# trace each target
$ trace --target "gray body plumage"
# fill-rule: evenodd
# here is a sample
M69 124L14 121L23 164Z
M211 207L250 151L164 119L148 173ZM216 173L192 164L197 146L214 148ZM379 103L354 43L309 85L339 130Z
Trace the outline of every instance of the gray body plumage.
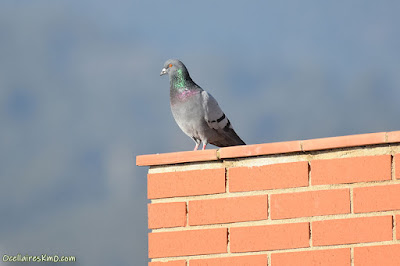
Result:
M170 101L172 113L174 118L181 130L195 141L196 145L195 150L202 141L203 143L203 150L208 143L220 147L232 146L239 145L246 145L235 132L229 120L223 112L215 99L212 95L205 91L192 80L185 66L181 61L175 59L171 59L166 62L162 71L161 75L168 73L170 80Z

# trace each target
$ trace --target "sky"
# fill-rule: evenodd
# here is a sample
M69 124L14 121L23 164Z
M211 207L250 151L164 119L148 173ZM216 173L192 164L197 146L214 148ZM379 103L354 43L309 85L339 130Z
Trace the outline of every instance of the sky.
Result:
M192 150L195 143L176 126L170 111L168 76L159 76L165 60L177 57L185 63L194 81L215 97L242 139L250 144L399 130L400 96L400 30L400 1L294 1L235 1L226 2L204 1L104 1L3 0L0 4L0 254L76 256L78 262L59 265L147 265L147 222L146 167L135 167L136 155Z

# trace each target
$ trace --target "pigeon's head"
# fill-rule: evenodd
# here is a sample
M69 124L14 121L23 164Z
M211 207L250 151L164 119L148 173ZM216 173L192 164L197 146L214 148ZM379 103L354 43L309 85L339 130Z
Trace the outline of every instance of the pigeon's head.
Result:
M170 59L166 61L162 70L160 74L160 76L167 74L171 77L173 77L178 71L183 73L185 77L187 75L188 77L188 72L185 66L180 60L176 59Z

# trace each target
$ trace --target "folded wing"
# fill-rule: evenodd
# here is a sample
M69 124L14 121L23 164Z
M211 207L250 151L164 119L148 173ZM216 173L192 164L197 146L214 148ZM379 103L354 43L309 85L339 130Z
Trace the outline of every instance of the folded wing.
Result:
M229 120L219 106L217 102L213 96L206 91L202 91L203 107L205 111L205 120L209 127L214 130L216 134L212 134L208 140L208 142L214 145L221 147L240 145L245 145L245 144L236 133L233 128Z

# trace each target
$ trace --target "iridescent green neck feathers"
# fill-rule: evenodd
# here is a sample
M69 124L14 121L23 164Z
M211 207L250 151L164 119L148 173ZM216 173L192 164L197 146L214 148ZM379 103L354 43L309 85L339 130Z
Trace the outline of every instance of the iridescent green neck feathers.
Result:
M172 80L173 81L172 83L173 87L177 89L186 87L187 86L183 71L182 69L178 69Z

